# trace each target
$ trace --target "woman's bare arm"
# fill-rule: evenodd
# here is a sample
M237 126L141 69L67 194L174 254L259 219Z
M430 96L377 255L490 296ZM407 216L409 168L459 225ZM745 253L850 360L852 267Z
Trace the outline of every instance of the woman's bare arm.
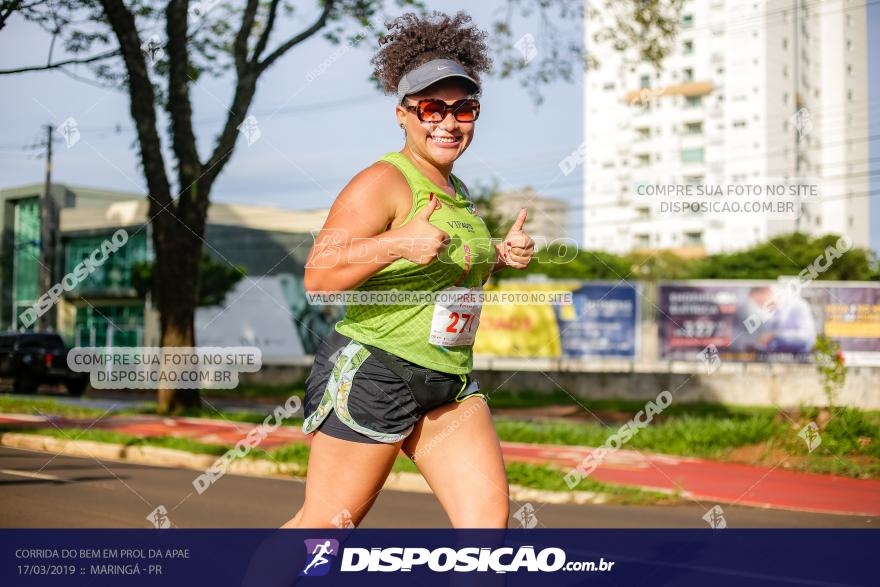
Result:
M432 261L448 240L448 235L428 222L430 210L423 210L404 226L392 227L395 222L406 217L412 205L412 197L408 181L390 164L381 161L358 174L342 191L332 206L325 224L317 236L306 265L304 283L307 292L343 291L355 288L381 269L399 258L407 258L415 262L425 264Z
M343 189L333 204L324 225L318 234L306 264L304 283L306 291L339 291L353 288L373 274L399 257L391 251L388 238L380 238L394 219L401 199L395 197L395 173L385 165L376 164L359 173ZM353 240L358 246L352 248Z

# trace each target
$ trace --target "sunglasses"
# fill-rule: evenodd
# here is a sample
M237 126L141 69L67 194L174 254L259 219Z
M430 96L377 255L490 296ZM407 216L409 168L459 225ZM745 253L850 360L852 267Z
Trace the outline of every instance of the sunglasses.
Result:
M447 113L451 111L456 121L461 122L475 122L479 116L480 110L480 104L477 99L469 98L456 101L451 105L439 99L423 99L418 101L416 105L402 103L403 107L412 112L415 112L419 120L423 122L431 122L438 123L445 119Z

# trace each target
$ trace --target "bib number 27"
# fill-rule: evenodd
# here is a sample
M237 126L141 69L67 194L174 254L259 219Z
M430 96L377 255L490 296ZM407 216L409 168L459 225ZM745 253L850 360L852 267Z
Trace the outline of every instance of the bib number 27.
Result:
M475 315L471 313L466 313L450 312L449 317L449 323L446 329L446 332L456 334L464 334L472 331L474 322Z
M449 346L472 345L478 328L481 308L481 303L472 296L464 296L461 300L446 304L436 303L429 338L431 344L442 346Z

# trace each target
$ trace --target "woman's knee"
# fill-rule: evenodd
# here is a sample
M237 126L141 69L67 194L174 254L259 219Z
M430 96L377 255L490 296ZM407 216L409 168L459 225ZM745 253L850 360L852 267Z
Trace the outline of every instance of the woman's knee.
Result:
M452 525L456 528L506 528L509 520L509 502L505 500L497 500L490 502L482 502L474 501L462 508L456 508L451 517Z

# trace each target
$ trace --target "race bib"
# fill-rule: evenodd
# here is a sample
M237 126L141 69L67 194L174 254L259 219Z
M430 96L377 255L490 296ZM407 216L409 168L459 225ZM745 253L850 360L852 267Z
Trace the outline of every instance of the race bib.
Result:
M435 304L429 339L429 343L440 346L450 346L473 345L478 326L482 304L482 288L460 288L454 287L441 291L445 298Z

